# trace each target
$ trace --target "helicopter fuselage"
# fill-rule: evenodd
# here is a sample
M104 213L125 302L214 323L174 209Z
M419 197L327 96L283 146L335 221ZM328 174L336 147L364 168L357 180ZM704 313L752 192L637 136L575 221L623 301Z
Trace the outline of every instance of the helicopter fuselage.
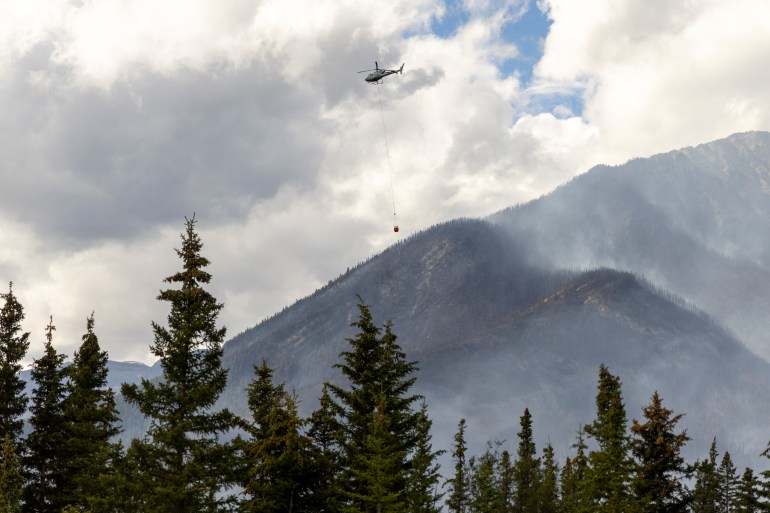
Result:
M370 73L365 79L366 82L373 83L377 83L387 76L399 72L395 70L377 70L377 71Z

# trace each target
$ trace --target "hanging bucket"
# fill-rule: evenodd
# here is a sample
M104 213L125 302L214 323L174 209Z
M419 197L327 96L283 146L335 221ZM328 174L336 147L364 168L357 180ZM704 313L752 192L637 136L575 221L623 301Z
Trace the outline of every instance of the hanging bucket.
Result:
M396 224L393 229L394 232L399 232L399 228Z

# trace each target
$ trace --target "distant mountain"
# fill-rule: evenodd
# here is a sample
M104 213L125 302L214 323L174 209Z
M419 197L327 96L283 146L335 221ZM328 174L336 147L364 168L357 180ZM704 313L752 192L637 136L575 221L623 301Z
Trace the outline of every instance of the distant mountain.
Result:
M714 435L740 464L756 464L770 434L770 363L757 355L770 356L763 334L770 332L764 313L770 305L770 133L751 133L614 167L598 166L538 200L505 210L482 220L455 220L410 237L349 270L328 285L226 343L223 362L230 369L229 386L220 403L246 415L245 387L253 377L253 366L265 358L277 377L299 393L304 415L315 409L323 381L342 379L332 366L354 332L349 323L357 318L357 294L370 306L376 322L390 320L409 358L421 362L416 390L427 398L436 431L434 445L449 448L459 417L467 417L473 452L482 450L485 440L505 439L514 444L519 417L527 406L533 414L539 448L549 438L560 455L568 452L578 426L592 421L599 364L604 363L623 380L628 419L642 415L640 409L657 389L670 409L687 415L682 423L693 439L687 452L690 458L704 457ZM755 354L738 339L748 341Z
M741 133L711 143L632 161L617 167L598 166L538 200L502 211L490 217L491 221L503 227L515 241L525 247L528 261L550 268L589 268L602 266L631 271L698 306L731 330L756 353L770 360L770 250L770 132Z

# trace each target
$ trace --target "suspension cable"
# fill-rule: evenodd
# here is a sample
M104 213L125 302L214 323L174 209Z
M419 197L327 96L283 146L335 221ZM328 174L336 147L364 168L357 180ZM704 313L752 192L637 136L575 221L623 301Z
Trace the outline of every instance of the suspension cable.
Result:
M387 160L390 182L391 194L393 210L394 220L395 222L396 215L395 198L393 182L393 177L390 159L389 154L389 149L386 128L381 97L379 83L377 83L378 98L381 112L381 116L385 143Z

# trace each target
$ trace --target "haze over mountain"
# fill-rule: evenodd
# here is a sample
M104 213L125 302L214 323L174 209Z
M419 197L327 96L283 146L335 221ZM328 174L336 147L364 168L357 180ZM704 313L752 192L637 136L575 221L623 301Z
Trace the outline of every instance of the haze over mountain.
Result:
M224 361L230 369L230 384L223 403L244 412L243 390L253 375L252 365L264 358L299 395L304 414L315 408L323 381L340 379L332 366L353 332L349 325L356 315L357 294L370 306L379 324L389 319L409 357L420 362L417 390L427 398L437 431L437 443L447 446L459 417L467 417L474 445L495 438L513 440L523 408L530 407L541 444L549 437L559 451L567 451L577 428L593 419L596 376L602 362L623 379L628 417L640 417L640 408L657 389L670 409L687 414L683 423L693 437L688 454L701 458L714 435L741 461L755 461L770 437L770 365L756 354L770 355L762 338L766 323L758 314L769 306L770 218L770 133L750 133L613 167L599 166L544 197L479 220L458 220L436 226L399 243L345 273L325 287L226 343ZM756 355L741 343L746 340Z
M333 365L354 332L349 324L357 317L357 294L369 305L379 325L390 319L408 358L421 362L416 389L427 398L434 423L436 446L448 448L459 418L467 417L472 450L480 450L485 440L515 440L519 417L527 406L533 414L539 448L549 439L560 454L567 453L579 426L593 420L597 372L602 362L623 380L628 419L640 417L640 408L657 389L670 409L687 415L682 423L693 439L685 453L692 459L704 457L714 435L739 463L755 465L770 436L770 365L765 359L770 353L762 337L768 323L759 313L770 307L770 243L765 235L770 227L770 133L749 133L613 167L599 166L541 198L479 220L455 220L418 233L347 271L321 289L227 342L223 362L230 369L229 386L220 403L246 415L245 388L253 377L253 366L265 358L277 377L299 393L303 415L315 409L323 381L341 379ZM129 435L140 424L126 414Z

